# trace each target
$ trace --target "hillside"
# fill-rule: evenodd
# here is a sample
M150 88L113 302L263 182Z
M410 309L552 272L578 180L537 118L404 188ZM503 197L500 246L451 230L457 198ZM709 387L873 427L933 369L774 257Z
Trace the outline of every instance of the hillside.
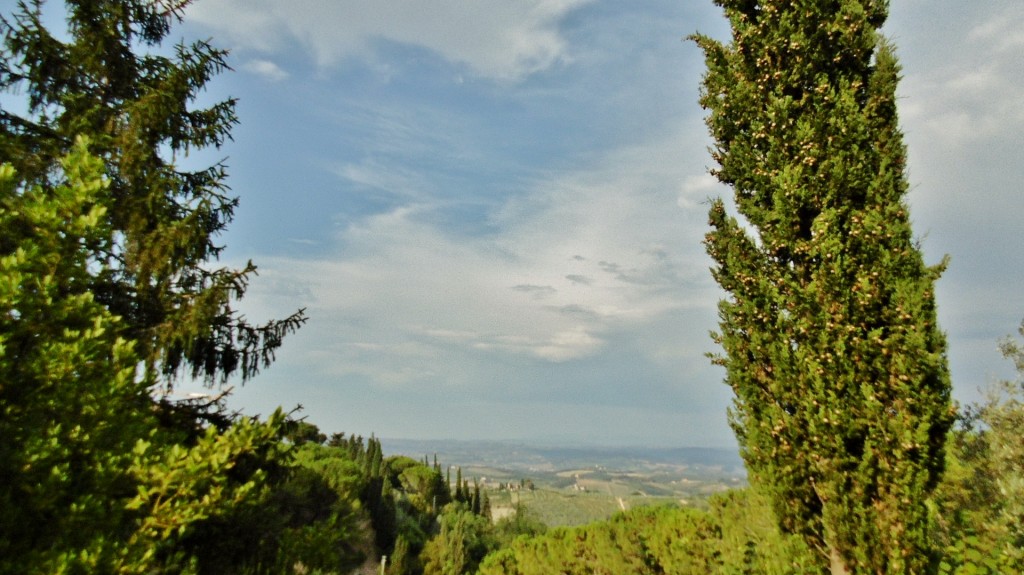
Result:
M405 455L417 459L435 457L454 471L460 468L464 478L477 480L488 494L495 519L510 513L516 505L521 505L548 526L579 525L607 518L620 511L651 505L674 505L703 508L710 495L745 485L745 475L739 455L731 450L704 448L621 448L534 446L521 443L490 441L444 441L385 439L381 442L388 454Z

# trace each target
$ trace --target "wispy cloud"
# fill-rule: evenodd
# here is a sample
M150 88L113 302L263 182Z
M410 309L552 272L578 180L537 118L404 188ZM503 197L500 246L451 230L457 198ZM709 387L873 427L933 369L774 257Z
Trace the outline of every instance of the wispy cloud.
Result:
M1024 58L1020 57L1024 43L1024 4L1011 2L989 13L987 18L970 29L968 34L948 37L944 48L957 53L957 59L946 60L931 68L909 70L901 88L901 115L917 130L923 130L930 141L955 148L971 147L984 140L1020 133L1024 128Z
M232 152L234 172L246 178L244 208L274 212L227 243L250 249L262 272L241 307L256 321L308 306L311 322L288 342L269 378L280 383L276 396L265 378L252 387L251 401L317 403L309 415L329 428L400 435L516 437L517 426L541 435L571 426L576 437L675 435L669 442L730 444L724 414L730 392L706 358L721 293L711 279L702 243L707 227L707 199L731 194L706 172L709 140L696 97L703 64L697 47L679 40L694 29L728 37L724 19L711 1L459 0L373 2L369 0L202 0L191 7L190 18L235 51L248 71L273 79L277 67L292 74L286 81L263 85L259 97L241 95L249 109L242 126L263 137L247 158ZM1024 252L1014 249L1024 205L1019 183L1024 129L1024 60L1018 57L1024 33L1024 5L1017 1L909 0L894 4L891 25L906 70L899 104L910 152L911 208L930 262L950 252L954 263L938 285L941 321L949 333L955 385L970 392L999 362L993 342L1013 329L1024 306L1019 289ZM316 244L302 257L289 236ZM288 211L290 230L269 232ZM247 90L253 75L238 74ZM311 62L318 73L299 74Z
M348 373L379 374L372 379L390 384L436 378L450 382L472 379L465 371L486 358L517 357L555 363L586 359L604 351L610 342L640 330L661 331L662 320L681 310L700 310L711 319L715 296L698 239L703 232L703 210L684 210L676 204L687 170L699 170L699 163L688 167L674 157L685 135L675 131L667 140L652 142L644 154L632 147L614 151L574 171L536 179L531 190L513 198L492 216L497 225L495 233L471 237L453 234L421 217L421 209L411 204L361 219L340 232L337 241L344 249L318 259L262 259L262 267L274 278L289 278L284 285L270 281L269 288L293 294L288 282L300 283L312 297L309 308L316 321L306 329L317 334L302 343L309 354L337 354ZM707 325L693 331L696 344L705 349ZM675 355L689 353L674 334L665 338L679 346ZM395 372L395 365L416 366L410 371ZM675 332L692 328L674 325Z
M190 19L216 30L237 46L264 52L281 50L290 44L298 44L309 51L318 65L327 68L349 57L365 57L373 52L375 42L382 40L425 48L453 62L465 65L476 74L484 77L513 81L535 72L547 69L570 58L565 41L558 31L558 24L568 13L591 0L477 0L470 2L451 0L424 2L417 0L293 0L286 2L271 0L207 0L193 5L187 14Z
M530 294L535 298L540 299L552 296L557 294L557 290L550 286L543 286L524 284L520 284L512 287L514 290Z

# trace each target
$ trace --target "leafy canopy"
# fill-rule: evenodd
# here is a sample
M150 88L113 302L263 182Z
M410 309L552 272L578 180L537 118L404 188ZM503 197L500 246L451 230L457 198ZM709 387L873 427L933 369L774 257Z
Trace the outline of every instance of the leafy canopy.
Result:
M268 489L286 479L292 466L289 444L282 443L286 417L279 411L264 422L229 415L220 400L173 402L155 395L168 390L179 373L217 383L237 373L245 381L271 361L284 336L306 320L301 313L260 326L250 325L232 309L255 269L251 264L240 270L218 267L216 237L230 221L237 200L227 195L223 164L193 171L178 167L190 152L224 144L235 121L233 100L197 108L196 97L214 75L225 68L224 53L203 42L163 49L160 44L188 2L173 0L69 0L61 4L67 27L52 33L44 24L43 3L20 1L12 14L0 15L0 89L7 93L0 113L0 323L0 510L0 573L86 573L221 572L216 565L231 565L239 570L273 561L281 533L266 528ZM260 525L262 530L240 533L238 525Z

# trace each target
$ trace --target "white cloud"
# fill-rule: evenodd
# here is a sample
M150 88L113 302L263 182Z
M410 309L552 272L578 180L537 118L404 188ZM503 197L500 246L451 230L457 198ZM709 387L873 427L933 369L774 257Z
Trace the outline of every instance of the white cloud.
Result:
M274 82L282 81L288 78L289 74L275 63L269 60L261 59L252 59L243 64L242 69L265 78Z
M428 3L417 0L293 0L286 2L271 0L205 0L190 7L187 18L213 29L237 46L270 53L296 41L310 52L319 66L330 66L349 57L364 57L370 54L374 41L383 40L422 47L440 54L448 60L466 65L478 75L505 80L516 80L534 72L544 70L569 58L566 43L556 27L566 13L592 0L476 0L472 1L442 0Z
M1019 56L1020 51L1024 46L1024 29L1020 26L1024 18L1024 8L1020 4L1010 5L1002 12L992 17L986 22L976 27L969 32L968 39L972 41L980 41L993 46L997 51L1009 53L1013 56Z
M699 210L709 199L728 196L730 192L729 188L719 182L717 178L708 172L697 175L691 175L686 178L681 186L677 204L681 208L688 210Z
M426 197L423 180L414 173L393 164L384 164L373 159L365 159L357 163L349 163L333 168L332 172L345 181L369 192L387 196L400 197L409 200L422 199Z
M252 292L269 289L247 302L277 316L294 303L296 289L304 289L313 321L295 345L315 363L329 363L342 374L364 376L382 385L409 385L438 380L451 384L478 384L473 364L512 361L559 363L595 357L623 337L657 339L660 331L692 332L697 347L706 348L706 327L673 325L665 319L682 310L711 309L717 298L700 244L704 229L704 211L678 208L679 183L699 167L689 167L677 157L693 140L680 131L643 145L615 151L573 172L538 179L525 196L510 202L493 217L498 233L470 237L450 233L427 218L433 208L424 197L387 212L363 218L339 233L337 253L316 259L260 258L261 275ZM693 351L674 334L660 339L672 342L677 359ZM651 346L652 362L665 362L670 352ZM286 294L276 305L275 292Z
M971 147L982 141L1019 133L1024 127L1024 60L1019 56L1024 42L1024 5L1012 2L1003 9L990 14L987 19L974 27L968 33L946 38L943 48L956 54L955 58L935 62L929 69L909 69L901 88L901 113L910 130L921 132L926 140L952 147Z

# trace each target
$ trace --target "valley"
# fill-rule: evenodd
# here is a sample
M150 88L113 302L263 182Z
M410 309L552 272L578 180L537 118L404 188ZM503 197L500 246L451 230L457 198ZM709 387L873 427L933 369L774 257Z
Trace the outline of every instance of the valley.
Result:
M491 441L440 441L382 439L386 455L404 455L417 459L436 457L444 468L450 468L452 482L460 468L462 477L471 482L476 480L489 499L494 520L510 515L518 504L549 527L579 525L605 519L618 512L642 506L659 506L668 505L704 508L708 497L716 493L746 485L746 478L741 459L733 450L706 448L617 448L532 446L520 443Z

